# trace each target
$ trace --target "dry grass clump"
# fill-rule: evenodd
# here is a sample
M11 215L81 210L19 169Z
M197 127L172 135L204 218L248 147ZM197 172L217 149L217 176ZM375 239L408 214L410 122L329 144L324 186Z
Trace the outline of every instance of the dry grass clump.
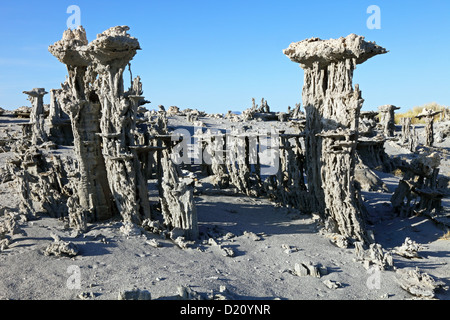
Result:
M435 121L440 121L442 116L443 119L445 114L450 117L450 108L448 107L442 106L436 103L430 103L422 106L416 107L415 107L411 110L408 111L404 113L397 113L395 116L395 120L396 124L400 124L401 118L405 118L407 117L412 119L412 124L424 124L425 120L424 119L420 120L416 118L415 117L422 112L425 108L430 109L436 111L444 111L442 115L438 115L435 117Z
M448 240L446 241L450 240L450 229L448 229L446 233L442 236L438 239L440 240Z
M391 172L393 174L397 177L403 177L403 171L401 169L397 168L395 170Z

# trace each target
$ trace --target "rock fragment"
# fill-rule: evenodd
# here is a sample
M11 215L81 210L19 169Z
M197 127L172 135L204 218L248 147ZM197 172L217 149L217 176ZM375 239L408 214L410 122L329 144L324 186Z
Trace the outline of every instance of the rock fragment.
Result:
M297 263L295 264L293 274L302 277L309 276L317 278L321 278L322 276L327 274L327 268L323 266L319 264L319 265L314 264L310 262L300 262L302 263Z
M95 298L95 294L92 292L84 292L80 293L77 297L82 300L86 300Z
M326 285L324 286L326 286L330 289L337 289L342 287L342 284L340 282L331 280L329 279L326 280L322 282Z
M155 248L157 248L162 247L161 243L154 239L150 239L152 240L147 240L146 243L147 244Z
M54 237L54 242L47 246L43 253L47 256L66 257L71 257L71 258L76 256L79 254L79 250L77 246L74 244L75 243L62 241L58 235L52 234L53 239Z
M422 272L417 268L415 269L400 269L396 271L399 276L397 280L401 287L412 295L423 298L434 298L436 290L444 287L444 282L435 279L427 273Z
M393 259L391 253L384 250L380 244L374 243L370 244L369 249L364 249L364 244L361 242L354 242L355 248L356 261L361 262L368 271L371 267L375 267L381 270L388 270L393 268L394 264Z
M244 231L243 235L250 239L254 241L261 241L262 239L261 237L253 232L249 231Z
M424 248L421 245L407 237L402 245L403 246L395 247L392 251L392 253L402 256L409 259L418 258L421 256L417 253Z
M124 222L122 226L121 226L119 230L123 234L127 237L140 236L142 233L142 229L136 225L130 222Z
M181 300L205 300L205 298L199 293L194 290L189 286L179 286L177 289L178 294Z
M299 250L297 247L288 245L286 244L282 244L282 249L284 249L284 253L289 254L296 252L300 251Z
M118 296L118 300L138 300L142 301L143 300L151 300L151 293L146 290L134 289L127 291L127 290L119 292Z
M220 246L221 251L223 256L228 257L234 257L235 255L235 253L232 248L226 247L224 247Z

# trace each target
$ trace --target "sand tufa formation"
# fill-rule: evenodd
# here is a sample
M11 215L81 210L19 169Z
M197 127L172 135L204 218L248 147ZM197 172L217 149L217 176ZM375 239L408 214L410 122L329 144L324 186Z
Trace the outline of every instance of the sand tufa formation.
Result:
M318 38L313 38L291 44L283 53L294 62L299 63L304 70L303 104L306 111L306 160L309 191L313 197L313 208L326 219L331 219L331 230L351 239L362 241L367 241L363 224L361 203L354 185L355 157L358 138L359 120L360 111L364 101L358 86L353 87L353 73L358 65L377 55L387 53L387 50L371 42L366 42L363 37L352 34L345 38L322 40Z
M78 210L72 213L72 221L79 221L82 226L88 217L94 220L105 220L111 218L116 212L120 213L125 223L141 224L152 217L148 194L147 178L145 165L148 164L148 157L143 156L138 141L149 140L138 133L136 118L139 107L146 102L142 94L142 85L139 77L134 79L131 87L128 91L124 91L123 73L140 48L139 41L129 35L127 26L116 26L98 35L94 41L88 43L85 30L81 27L75 30L65 30L62 40L49 47L49 51L61 62L67 66L69 77L63 85L59 98L61 108L70 116L74 138L75 150L79 164L80 174L77 192L71 199L72 204L78 203ZM198 233L196 223L195 212L189 188L185 187L186 197L175 197L163 208L188 208L182 212L171 212L176 218L167 220L174 223L173 227L185 230L188 225L187 238L195 238ZM186 199L191 202L183 206L179 202ZM163 163L170 167L169 159L164 159ZM170 175L167 179L177 179L176 175ZM146 146L147 153L154 150ZM146 158L147 162L143 163L141 158ZM184 218L190 222L184 223ZM178 184L176 180L172 184Z

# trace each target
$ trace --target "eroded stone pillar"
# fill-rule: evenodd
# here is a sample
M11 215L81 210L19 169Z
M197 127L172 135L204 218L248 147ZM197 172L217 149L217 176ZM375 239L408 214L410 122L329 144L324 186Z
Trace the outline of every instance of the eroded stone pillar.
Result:
M95 72L99 75L94 84L102 107L100 124L103 143L103 150L110 189L115 198L116 204L124 220L140 224L143 219L150 218L150 206L147 191L147 185L144 179L142 168L135 152L128 147L136 145L134 132L136 131L136 116L137 106L134 100L124 94L123 72L140 48L138 40L130 36L127 32L129 28L125 26L119 26L108 29L97 37L89 46L89 55L95 66Z
M411 138L411 127L412 119L407 117L403 118L401 118L401 122L402 132L401 136L400 141L402 144L405 144L409 142Z
M432 147L434 143L434 117L442 113L442 111L436 111L429 109L425 108L420 114L416 116L416 118L420 119L424 118L426 122L425 133L425 145L428 147Z
M400 109L400 108L393 105L384 105L379 107L380 124L383 132L386 137L393 137L395 134L395 111Z
M62 89L51 89L50 92L50 102L49 115L46 124L48 134L48 138L55 143L59 145L64 145L68 146L73 144L73 137L70 120L69 116L63 111L59 102L59 97L62 93Z
M72 93L73 98L67 101L69 111L74 126L79 123L78 133L74 134L78 140L79 150L88 145L95 149L91 155L81 152L81 157L95 157L95 166L102 167L99 171L84 170L92 175L82 183L82 188L87 188L91 185L101 184L110 208L118 210L124 221L139 224L145 219L150 217L150 206L148 196L146 180L138 156L132 147L136 146L136 118L137 108L141 99L141 88L132 88L128 91L124 92L123 72L140 48L138 40L128 35L128 26L118 26L109 29L98 35L94 41L88 43L85 32L82 27L64 32L63 39L49 48L51 53L68 66L69 76L68 88ZM94 179L101 173L101 179L94 183ZM137 85L138 79L133 82L133 87ZM88 131L89 135L88 140L84 136ZM113 201L108 201L112 197Z
M107 174L101 145L102 141L98 134L100 130L100 114L101 110L100 101L96 93L92 88L91 83L95 77L88 77L92 75L89 58L84 55L88 43L84 29L81 28L73 31L69 29L64 32L63 39L49 47L49 51L59 60L67 66L68 72L67 81L62 85L62 89L58 96L58 101L63 111L70 116L74 141L74 148L78 163L80 175L78 181L77 194L72 200L79 203L79 209L74 214L91 217L91 220L103 220L111 218L116 211L115 205L107 181ZM83 217L71 217L74 221L83 219Z
M363 101L358 85L353 88L353 73L357 65L376 55L386 53L385 49L371 42L365 42L363 37L352 34L344 38L325 40L314 38L291 44L284 52L293 62L297 62L304 70L303 105L306 111L306 125L305 129L306 137L306 159L308 183L308 187L313 199L312 209L321 214L326 220L332 220L336 230L330 230L353 240L367 241L363 223L361 203L356 193L354 182L355 156L358 137L358 121Z
M30 91L24 91L23 93L28 95L28 100L31 102L32 106L30 117L30 123L32 127L31 132L32 133L31 137L33 145L39 145L47 141L47 136L45 132L44 125L44 107L43 98L47 93L44 88L35 88Z

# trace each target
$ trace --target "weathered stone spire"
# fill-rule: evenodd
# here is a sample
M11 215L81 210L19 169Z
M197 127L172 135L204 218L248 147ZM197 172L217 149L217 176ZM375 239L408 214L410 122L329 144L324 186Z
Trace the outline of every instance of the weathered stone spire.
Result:
M309 192L313 195L313 210L319 212L334 227L331 231L336 232L350 239L361 241L367 241L363 225L361 204L354 186L355 154L358 135L358 120L363 101L358 85L353 88L353 73L357 65L364 62L375 55L387 53L385 49L371 42L366 42L363 37L352 34L344 38L325 40L314 38L291 44L284 52L291 60L299 64L304 70L303 104L306 112L306 160Z
M380 121L381 126L385 136L388 137L393 137L395 134L395 111L400 109L400 108L393 105L384 105L379 107Z
M425 108L420 114L415 117L419 119L425 118L426 123L425 132L426 139L425 140L425 145L428 147L432 147L434 143L434 118L438 115L442 113L444 111L436 111L429 109Z
M83 220L102 220L111 218L116 211L116 206L112 200L112 196L107 183L107 174L101 145L102 141L98 134L100 130L100 116L101 108L99 99L91 85L92 78L87 77L91 72L90 61L86 54L88 42L84 30L81 26L78 30L65 30L62 39L49 47L49 51L61 62L67 66L68 76L58 97L61 108L70 116L74 140L74 146L79 166L80 176L76 195L73 200L79 203L79 212L73 213L81 216L70 218L78 221Z
M97 219L108 219L117 209L122 216L125 222L141 223L143 219L150 218L150 207L147 192L147 185L142 173L141 166L134 151L130 149L135 143L136 113L133 92L125 93L123 83L123 71L140 48L138 40L127 34L129 28L125 26L117 26L109 29L98 35L94 41L88 43L86 33L82 27L75 30L65 30L62 40L49 47L49 51L63 63L67 65L69 76L63 87L62 108L70 115L74 132L75 146L80 163L81 179L79 201L84 210L93 211Z
M30 123L32 127L31 134L32 132L32 141L33 145L39 145L47 141L47 136L44 129L44 108L43 97L48 93L42 88L36 88L30 91L23 91L24 94L28 95L28 100L31 102L32 106L30 117Z

